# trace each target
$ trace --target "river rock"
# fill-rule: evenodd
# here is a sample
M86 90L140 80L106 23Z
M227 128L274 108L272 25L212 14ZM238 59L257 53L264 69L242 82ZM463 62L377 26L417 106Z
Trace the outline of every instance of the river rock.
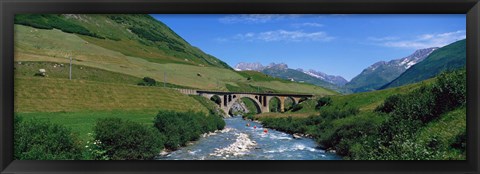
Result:
M302 135L297 133L295 133L291 136L293 136L293 138L298 139L302 138Z
M249 150L253 148L257 145L255 141L251 140L247 134L243 133L239 133L235 134L238 135L236 141L227 147L220 149L215 149L215 152L210 154L212 156L227 156L231 155L236 156L245 155Z

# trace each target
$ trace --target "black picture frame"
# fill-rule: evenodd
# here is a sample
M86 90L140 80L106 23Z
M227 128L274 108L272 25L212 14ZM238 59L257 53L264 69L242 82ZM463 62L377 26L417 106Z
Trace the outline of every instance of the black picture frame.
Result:
M1 0L0 5L1 20L0 31L1 58L0 105L0 169L1 173L132 173L281 173L463 173L479 173L479 135L478 128L480 124L478 117L480 110L478 99L480 99L479 87L480 29L480 4L478 0L120 0L116 1L108 0ZM234 14L238 13L273 14L305 14L310 13L357 14L466 14L467 22L467 117L467 160L461 161L21 161L13 160L13 90L14 85L13 70L14 44L13 25L14 15L20 13L85 13L89 14L112 13L169 13L173 14L192 13Z

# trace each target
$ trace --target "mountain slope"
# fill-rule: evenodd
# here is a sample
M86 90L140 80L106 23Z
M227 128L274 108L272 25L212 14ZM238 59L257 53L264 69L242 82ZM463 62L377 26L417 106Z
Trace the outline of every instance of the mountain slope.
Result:
M265 70L265 66L264 66L260 63L257 62L253 63L241 62L236 65L235 65L234 69L237 71L257 71L259 72L263 70L264 68Z
M252 63L240 62L233 68L237 71L255 71L259 72L278 78L294 82L307 83L326 88L343 93L347 93L342 87L347 81L343 77L330 75L320 72L314 70L310 70L306 71L302 69L293 69L289 68L287 64L283 63L276 64L271 62L269 65L265 66L258 62Z
M124 15L120 14L110 15L92 15L70 14L64 14L62 15L17 15L15 19L15 24L25 25L40 29L58 29L64 32L69 33L77 34L82 38L89 42L111 50L117 51L125 55L143 58L149 61L159 63L166 63L171 62L175 63L192 64L200 66L210 66L226 68L230 68L226 63L214 57L203 52L199 49L191 45L179 36L167 26L149 15L138 14L134 15Z
M391 82L380 88L382 89L400 86L417 82L434 77L435 76L444 71L454 70L459 69L465 67L466 63L466 41L465 39L453 43L443 47L435 51L431 54L423 61L413 66L402 74L397 78Z
M72 56L74 67L90 67L140 78L149 77L161 82L181 87L209 90L231 91L238 89L250 91L256 91L262 89L275 92L296 93L303 93L321 95L335 95L335 92L310 84L293 82L276 78L251 78L242 73L235 71L218 59L209 56L189 44L163 24L159 22L152 22L153 17L142 15L21 15L16 18L15 31L15 53L14 60L19 63L26 62L50 62L68 64ZM146 35L141 37L133 32L132 26L143 26L145 30L152 30L152 38L146 39L151 35ZM92 80L87 77L81 77L75 68L72 73L73 79ZM184 52L178 51L173 46L183 44ZM259 73L258 77L267 75Z
M299 71L303 72L308 75L315 77L319 79L321 79L327 82L334 84L338 86L344 86L344 85L349 82L341 76L329 75L322 72L316 71L311 69L307 71L302 69L296 69Z
M354 92L362 92L375 90L390 82L399 76L409 68L417 63L422 61L435 50L438 48L428 48L426 49L421 49L414 52L413 54L403 58L392 60L388 62L382 61L378 62L363 70L360 74L353 78L350 82L345 85L346 88L351 90Z
M276 64L272 63L261 71L261 72L271 76L289 80L304 83L308 83L327 88L338 92L342 92L341 88L333 84L307 74L301 71L296 70L288 68L288 65L282 63L280 64Z

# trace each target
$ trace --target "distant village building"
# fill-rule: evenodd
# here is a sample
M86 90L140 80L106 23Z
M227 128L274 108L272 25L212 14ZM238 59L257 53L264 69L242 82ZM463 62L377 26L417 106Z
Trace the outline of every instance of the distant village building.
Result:
M287 79L293 82L295 81L294 78L289 78Z

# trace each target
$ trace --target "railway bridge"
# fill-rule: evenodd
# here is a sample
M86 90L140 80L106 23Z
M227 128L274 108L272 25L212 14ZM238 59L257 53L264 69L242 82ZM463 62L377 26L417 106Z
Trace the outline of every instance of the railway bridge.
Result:
M248 98L252 100L255 104L258 110L262 113L270 112L269 103L272 98L277 98L280 102L280 112L285 112L285 101L288 97L293 100L294 104L298 104L301 98L311 98L314 96L310 94L299 94L277 93L265 93L243 92L236 92L214 91L199 90L189 89L177 89L182 93L190 95L198 95L208 98L206 99L211 99L216 96L220 99L219 106L223 111L227 114L236 101L242 98Z

